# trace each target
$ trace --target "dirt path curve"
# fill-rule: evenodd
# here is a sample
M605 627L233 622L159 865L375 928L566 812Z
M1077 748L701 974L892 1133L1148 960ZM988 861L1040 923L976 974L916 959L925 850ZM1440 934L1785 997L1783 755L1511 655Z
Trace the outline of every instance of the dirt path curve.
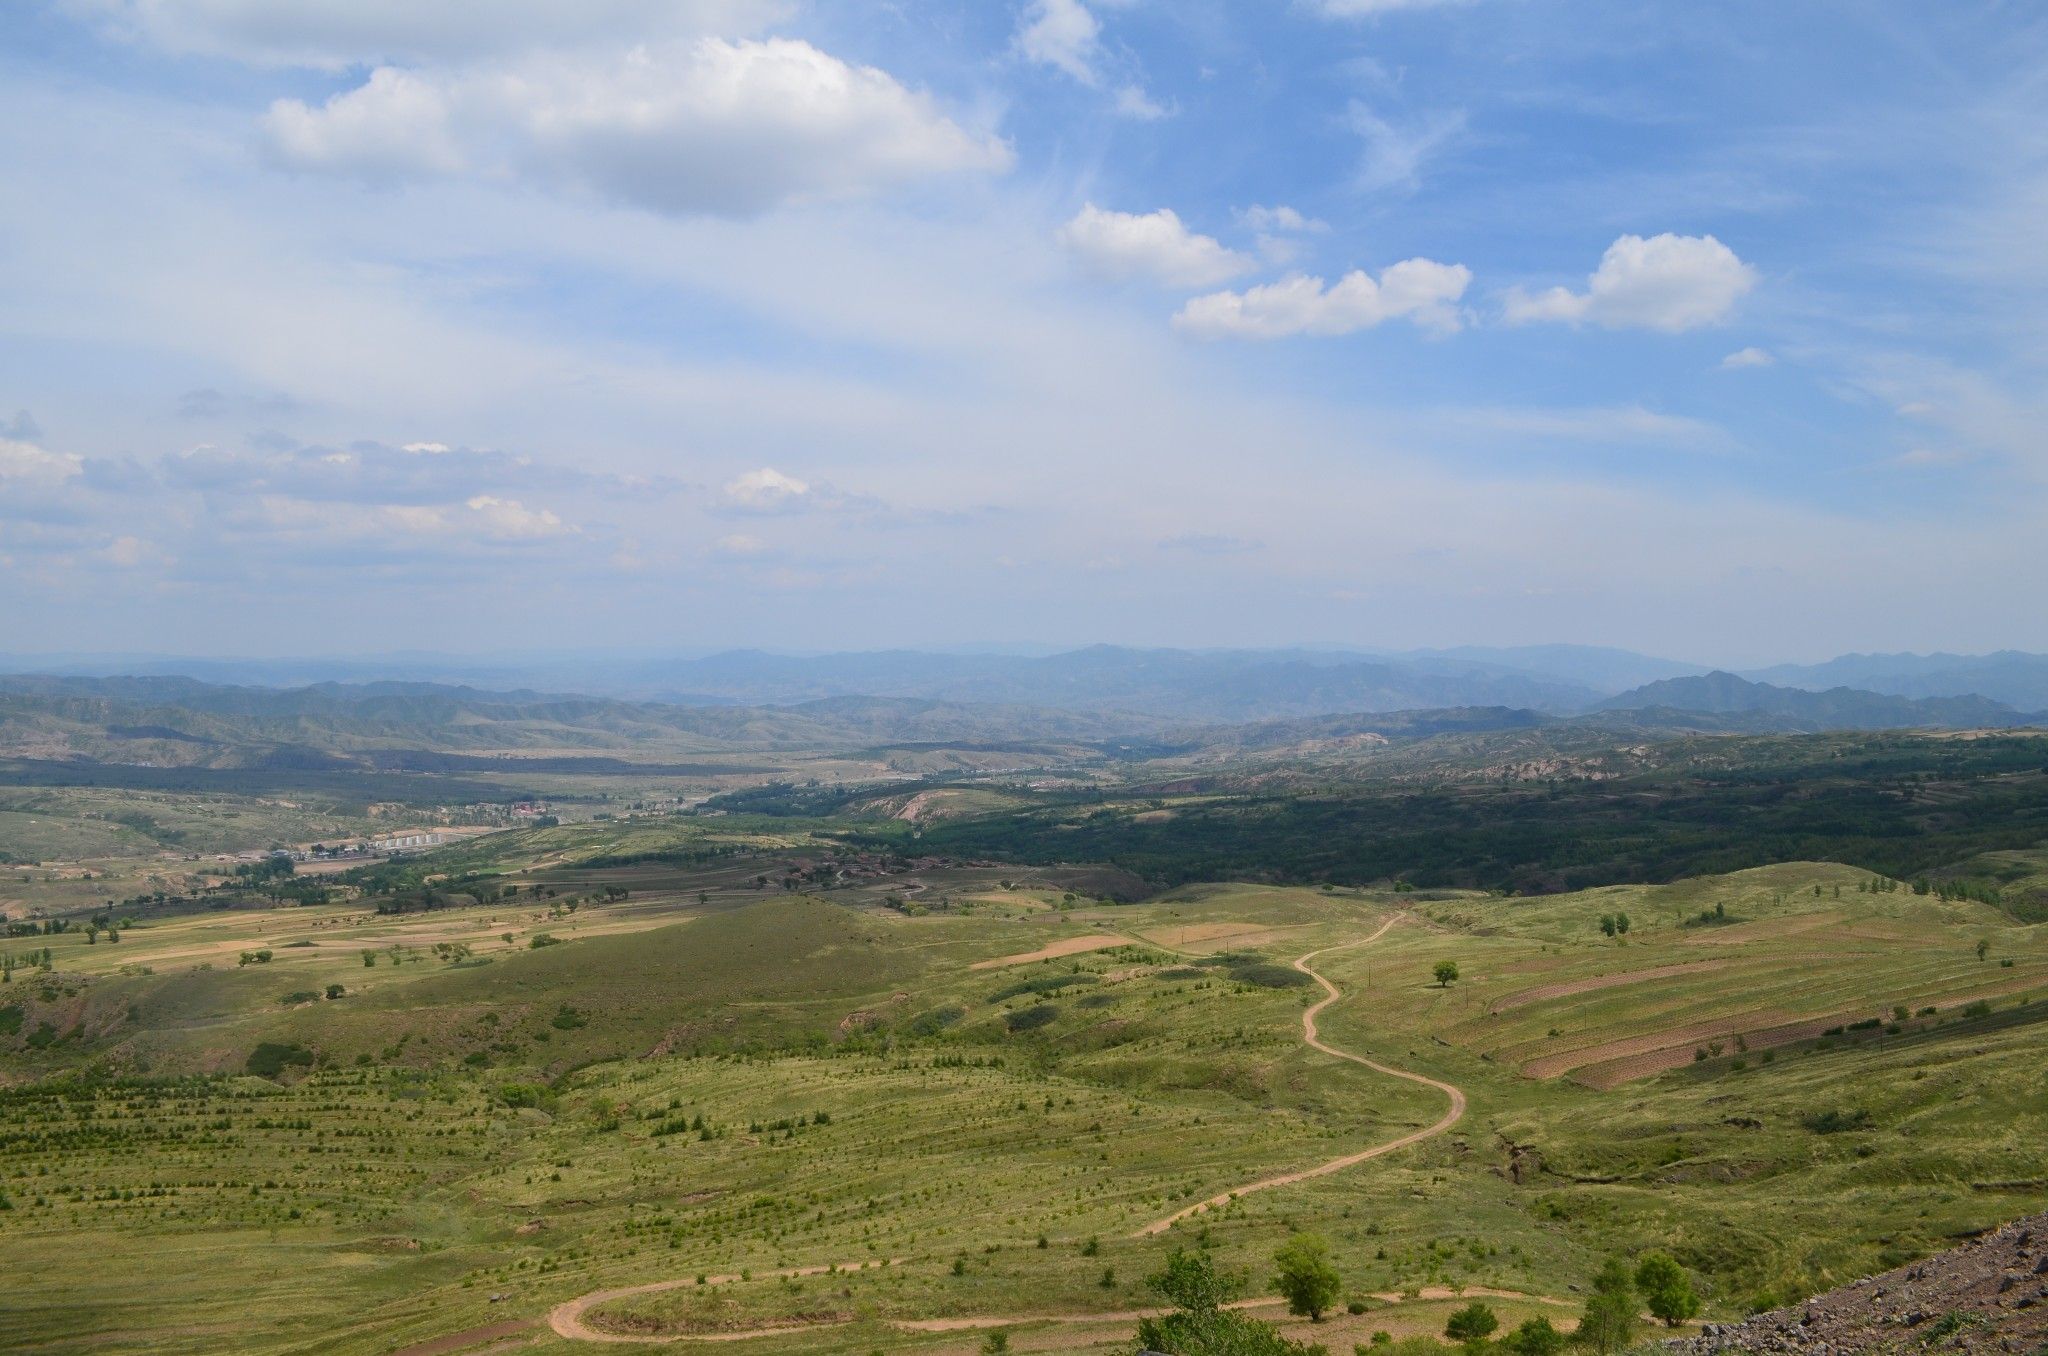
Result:
M584 1315L593 1307L627 1297L699 1285L696 1277L686 1277L588 1293L556 1306L548 1315L548 1324L557 1335L567 1339L607 1343L664 1344L688 1340L713 1341L735 1340L807 1330L811 1325L695 1335L649 1335L613 1333L593 1328L584 1323ZM902 1264L904 1258L893 1258L883 1261L868 1259L853 1263L816 1265L757 1273L761 1279L795 1278ZM703 1285L726 1284L744 1279L740 1274L705 1276Z
M1367 937L1310 952L1294 960L1292 966L1317 982L1325 991L1325 997L1304 1011L1302 1021L1304 1043L1327 1055L1359 1064L1376 1072L1427 1086L1445 1094L1450 1104L1445 1115L1431 1125L1395 1139L1304 1169L1252 1182L1194 1204L1141 1228L1133 1237L1158 1235L1178 1222L1254 1192L1287 1185L1340 1171L1365 1161L1392 1153L1441 1134L1463 1117L1467 1099L1459 1087L1414 1072L1385 1065L1328 1044L1320 1038L1316 1017L1343 995L1337 987L1308 963L1326 953L1367 945L1381 938L1399 919L1393 916Z
M1136 1232L1132 1237L1157 1236L1181 1220L1250 1193L1323 1176L1422 1142L1447 1130L1464 1115L1467 1098L1459 1087L1421 1074L1388 1066L1330 1045L1320 1038L1316 1017L1344 995L1308 963L1320 955L1374 943L1400 920L1397 914L1366 937L1313 951L1293 960L1293 966L1324 988L1325 996L1302 1013L1303 1042L1325 1054L1440 1091L1450 1100L1447 1114L1429 1126L1400 1137L1312 1167L1246 1184L1185 1208ZM553 1332L566 1339L608 1343L659 1344L687 1341L730 1341L789 1334L824 1325L788 1326L705 1334L638 1335L607 1332L587 1326L583 1317L591 1308L622 1298L697 1285L695 1277L689 1277L593 1292L557 1305L547 1317ZM1077 1324L1135 1320L1165 1311L1146 1309L1094 1314L974 1316L929 1320L895 1320L892 1325L905 1330L943 1332L1051 1322ZM819 1265L757 1273L763 1279L809 1276L903 1263L903 1258L837 1265ZM1468 1293L1531 1298L1543 1303L1564 1304L1563 1300L1476 1288ZM1280 1303L1275 1297L1237 1301L1231 1308L1251 1308ZM741 1279L738 1275L707 1276L706 1284L722 1284ZM1381 1296L1391 1302L1401 1297Z

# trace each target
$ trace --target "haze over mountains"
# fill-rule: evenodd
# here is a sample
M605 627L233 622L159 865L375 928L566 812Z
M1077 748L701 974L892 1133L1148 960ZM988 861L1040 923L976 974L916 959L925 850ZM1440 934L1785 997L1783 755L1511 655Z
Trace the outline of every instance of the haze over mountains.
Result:
M1615 697L1656 682L1716 673L1715 665L1671 660L1613 648L1562 644L1397 651L1366 649L1146 649L1104 644L1056 652L886 650L812 655L737 650L690 656L553 654L486 658L410 653L366 657L253 659L134 655L28 656L0 660L0 671L83 677L180 676L223 685L303 687L326 683L416 682L493 691L573 693L680 704L788 705L830 697L871 696L1125 712L1178 720L1246 721L1322 714L1505 705L1562 715L1613 705ZM2010 651L1987 655L1847 655L1817 664L1730 671L1743 679L1815 692L1841 687L1906 698L1981 696L2021 711L2048 709L2048 656Z
M1412 652L1142 650L1102 646L1048 655L873 653L797 657L749 651L612 666L601 683L579 664L556 660L490 668L500 688L396 678L274 686L260 680L319 671L319 661L141 661L133 670L164 666L245 677L234 685L171 673L24 673L0 678L0 756L176 766L322 765L409 767L412 753L684 760L709 753L934 744L1041 744L1231 750L1310 740L1403 739L1559 725L1740 733L2048 725L2048 658L2014 653L1982 657L1852 656L1821 665L1770 670L1798 682L1770 683L1620 651L1568 646ZM462 674L465 661L425 657L328 666L353 677L384 670ZM2010 700L1951 688L1979 676ZM1844 672L1884 687L1816 686Z

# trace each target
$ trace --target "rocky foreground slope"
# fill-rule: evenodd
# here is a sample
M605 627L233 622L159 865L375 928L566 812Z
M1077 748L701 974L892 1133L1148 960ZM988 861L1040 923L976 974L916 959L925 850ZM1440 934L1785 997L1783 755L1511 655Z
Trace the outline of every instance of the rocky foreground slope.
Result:
M2048 1351L2048 1211L2012 1222L1969 1243L1933 1257L1735 1324L1711 1325L1699 1336L1670 1344L1673 1356L1707 1356L1711 1353L1894 1353L1934 1351L2022 1353L2028 1356Z

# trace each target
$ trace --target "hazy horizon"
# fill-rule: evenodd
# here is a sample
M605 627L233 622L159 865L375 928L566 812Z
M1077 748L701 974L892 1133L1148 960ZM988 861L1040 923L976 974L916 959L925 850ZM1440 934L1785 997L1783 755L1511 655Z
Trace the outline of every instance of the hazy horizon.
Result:
M267 664L403 665L410 663L549 665L610 660L656 664L752 653L787 659L823 659L885 654L920 654L937 656L1043 658L1097 649L1167 653L1281 655L1293 653L1392 659L1546 651L1606 653L1707 670L1755 671L1782 666L1815 666L1846 659L1984 659L2006 654L2037 658L2045 654L2011 646L1971 652L1930 649L1867 649L1728 657L1665 654L1594 642L1556 641L1510 644L1475 641L1433 645L1307 640L1262 644L1184 642L1140 643L1115 639L1086 639L1063 642L1024 640L958 641L944 644L884 643L855 647L811 647L709 643L685 646L593 646L507 649L392 648L387 650L247 649L223 648L218 651L126 649L33 650L0 648L0 670L31 673L35 665L78 666L126 663Z

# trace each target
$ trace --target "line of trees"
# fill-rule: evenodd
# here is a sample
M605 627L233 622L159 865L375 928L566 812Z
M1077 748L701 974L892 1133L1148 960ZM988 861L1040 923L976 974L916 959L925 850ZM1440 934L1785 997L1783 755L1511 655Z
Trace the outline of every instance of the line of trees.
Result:
M1626 1349L1636 1337L1644 1311L1673 1329L1699 1314L1701 1305L1687 1271L1671 1256L1656 1251L1641 1257L1634 1267L1613 1257L1596 1274L1577 1327L1569 1336L1544 1316L1533 1316L1499 1338L1500 1316L1485 1301L1474 1301L1451 1313L1443 1335L1475 1356L1492 1349L1514 1356L1557 1356L1571 1343L1605 1356ZM1227 1306L1241 1295L1241 1280L1219 1271L1208 1252L1177 1247L1146 1284L1173 1308L1168 1314L1141 1320L1136 1334L1139 1350L1173 1356L1327 1356L1326 1348L1289 1339L1271 1326ZM1337 1308L1344 1285L1324 1237L1299 1232L1275 1253L1273 1283L1294 1315L1318 1323ZM1384 1331L1356 1349L1360 1354L1391 1343ZM1362 1302L1353 1301L1352 1312L1363 1312Z

